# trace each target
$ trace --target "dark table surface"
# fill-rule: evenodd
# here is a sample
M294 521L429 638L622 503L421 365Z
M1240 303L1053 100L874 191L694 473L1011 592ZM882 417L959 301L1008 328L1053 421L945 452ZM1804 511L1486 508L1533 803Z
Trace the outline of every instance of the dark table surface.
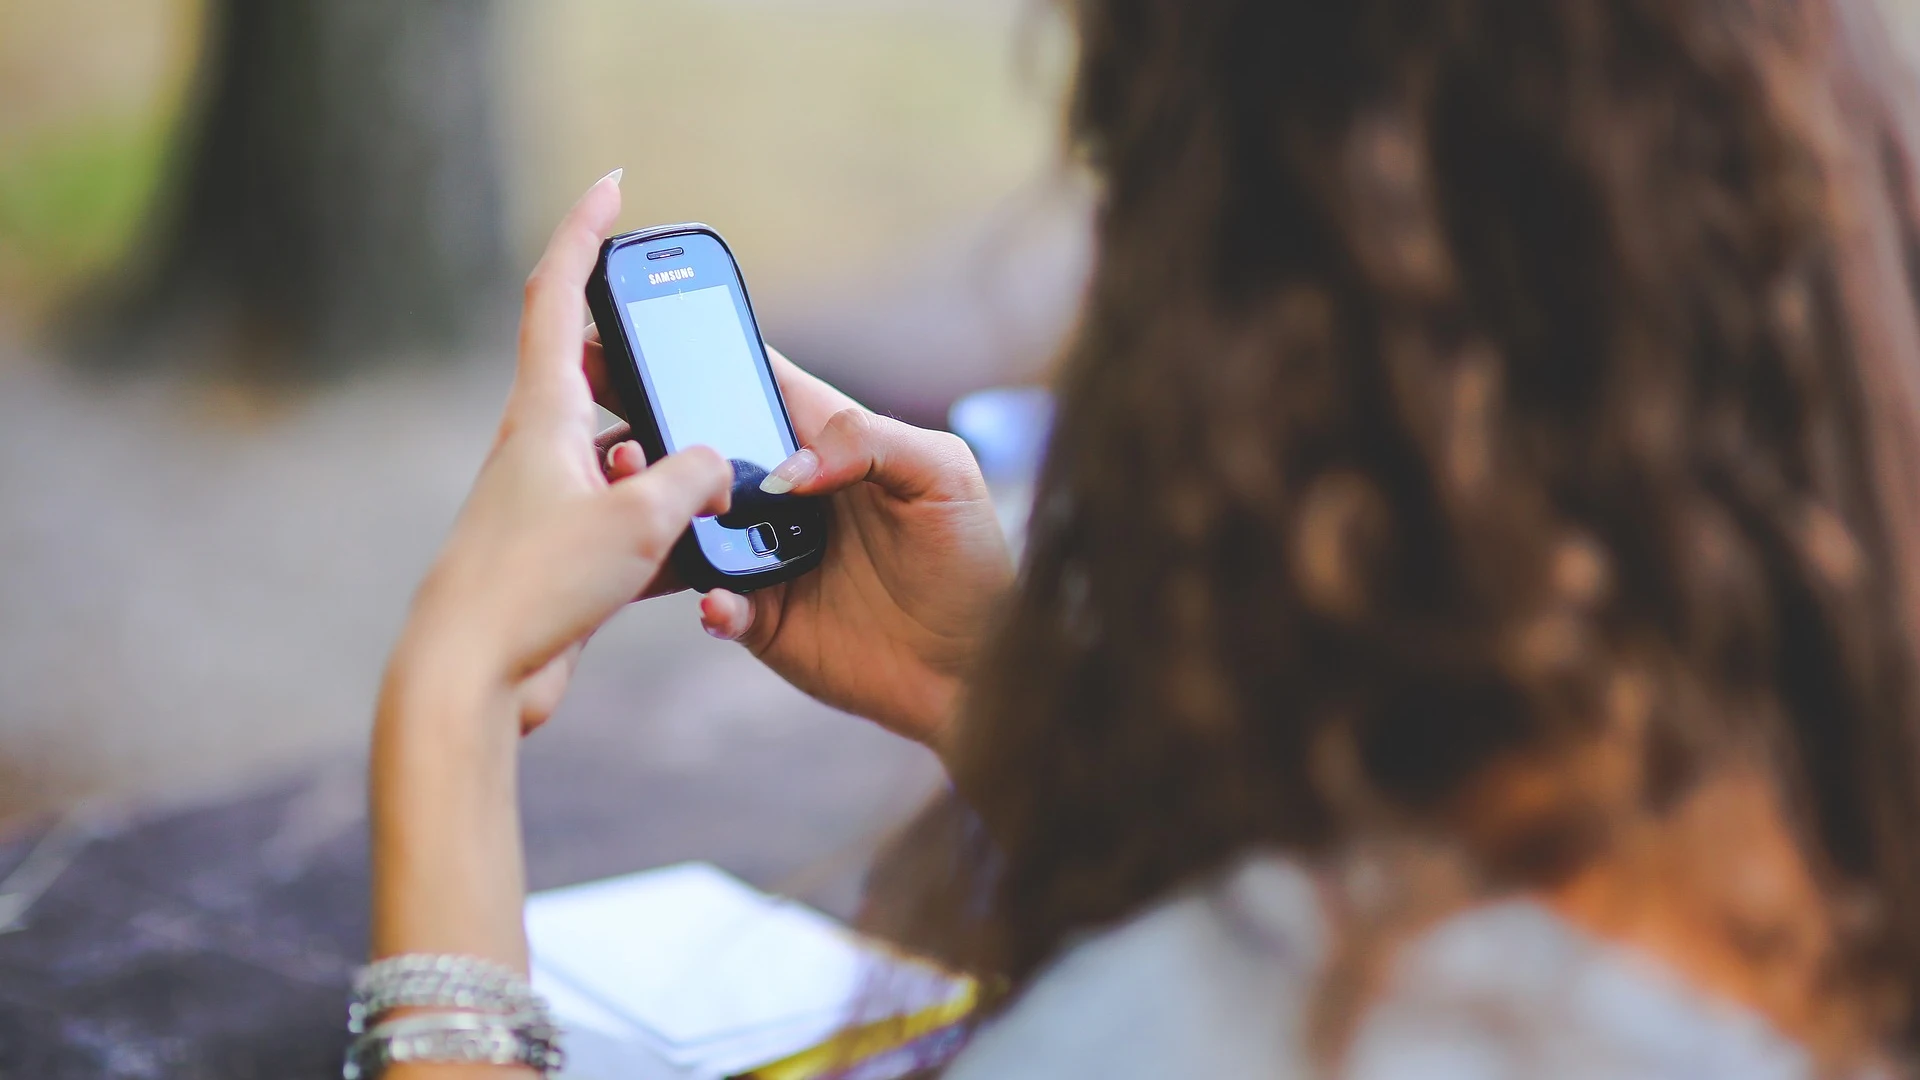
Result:
M347 981L366 951L368 876L363 784L358 761L325 762L242 795L165 811L91 810L22 830L0 846L0 878L12 873L44 842L38 865L61 870L15 928L0 934L0 1078L302 1080L338 1076ZM525 747L521 779L531 887L543 889L690 859L709 860L764 889L787 893L844 918L852 911L871 851L938 780L925 752L806 701L763 673L728 660L714 667L727 681L721 693L688 695L636 720L621 678L602 679Z

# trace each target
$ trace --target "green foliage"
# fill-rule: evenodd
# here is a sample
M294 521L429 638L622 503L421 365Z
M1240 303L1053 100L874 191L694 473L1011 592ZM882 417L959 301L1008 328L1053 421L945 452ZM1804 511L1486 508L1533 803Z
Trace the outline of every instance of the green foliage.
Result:
M156 120L137 124L119 116L109 120L68 124L56 130L18 137L0 145L0 292L11 293L31 308L47 302L119 260L133 240L160 178L167 148L166 125Z

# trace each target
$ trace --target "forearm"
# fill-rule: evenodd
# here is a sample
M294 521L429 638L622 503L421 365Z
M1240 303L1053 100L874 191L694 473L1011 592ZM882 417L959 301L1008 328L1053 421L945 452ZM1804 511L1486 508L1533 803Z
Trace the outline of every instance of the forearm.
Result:
M384 688L375 727L370 789L373 862L373 951L376 957L408 952L455 953L478 956L525 971L526 951L522 921L524 878L516 786L518 727L510 697L456 674L397 667Z
M523 922L524 870L516 791L518 719L510 697L456 671L397 661L384 689L375 724L370 785L373 876L372 952L376 958L406 953L458 954L485 958L524 972L528 961ZM436 1065L395 1068L386 1075L392 1080L474 1080L533 1075L528 1070L493 1067Z
M618 169L592 186L568 214L527 283L517 372L499 432L432 571L423 583L381 693L372 750L371 789L373 952L377 958L412 953L464 955L525 973L529 964L522 917L525 884L516 794L516 752L521 733L544 722L561 697L579 646L598 626L647 588L693 517L725 512L733 471L711 449L693 448L648 467L637 445L603 455L595 446L594 397L579 329L586 318L584 295L600 245L619 215ZM546 1064L550 1033L543 1013L516 982L488 1020L435 1014L386 1028L376 1040L408 1036L408 1052L467 1057L479 1028L490 1042L511 1024L518 1054ZM422 1013L462 1012L441 1006L447 986L466 977L450 970L426 989L407 987L405 965L392 966L396 989L378 1000L415 1002ZM417 1066L392 1070L388 1080L488 1080L531 1075L527 1069Z

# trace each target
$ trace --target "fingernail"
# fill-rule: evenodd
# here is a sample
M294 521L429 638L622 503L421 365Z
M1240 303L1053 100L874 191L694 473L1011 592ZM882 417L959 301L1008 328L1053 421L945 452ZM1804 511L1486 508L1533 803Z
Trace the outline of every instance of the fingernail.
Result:
M818 470L819 462L814 452L803 448L792 455L767 475L760 484L760 490L768 494L779 495L788 493L812 478Z
M725 641L729 641L733 640L729 634L721 627L712 625L705 625L704 628L707 634L717 640Z
M601 182L610 181L617 187L620 183L624 173L624 168L622 167L613 170L603 178Z

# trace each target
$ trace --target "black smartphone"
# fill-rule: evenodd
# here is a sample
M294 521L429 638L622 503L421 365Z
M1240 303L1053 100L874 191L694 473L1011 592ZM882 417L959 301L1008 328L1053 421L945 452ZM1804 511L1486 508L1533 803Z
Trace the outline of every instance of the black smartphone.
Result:
M608 373L649 462L697 444L711 447L732 463L735 475L732 507L725 516L697 518L673 550L673 567L689 587L703 591L720 588L743 593L792 579L820 564L828 538L826 507L822 499L763 493L759 485L764 476L799 448L736 261L720 234L703 224L683 224L644 229L606 239L586 295L602 341Z

